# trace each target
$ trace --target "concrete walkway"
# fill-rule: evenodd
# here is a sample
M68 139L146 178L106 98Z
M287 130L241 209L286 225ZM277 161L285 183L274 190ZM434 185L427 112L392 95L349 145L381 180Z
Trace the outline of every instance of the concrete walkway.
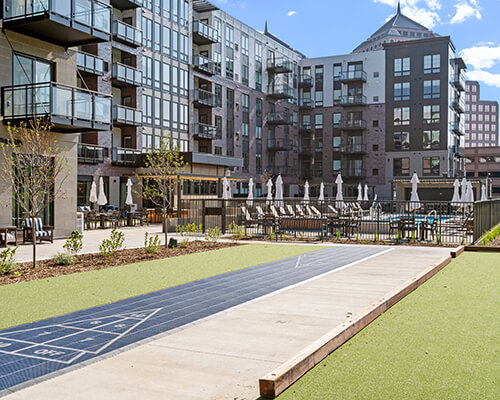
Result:
M291 357L312 342L379 299L449 253L449 249L408 247L401 246L392 248L382 247L387 252L335 270L330 273L236 307L120 352L112 356L60 375L9 395L7 399L124 399L239 399L258 399L258 379Z

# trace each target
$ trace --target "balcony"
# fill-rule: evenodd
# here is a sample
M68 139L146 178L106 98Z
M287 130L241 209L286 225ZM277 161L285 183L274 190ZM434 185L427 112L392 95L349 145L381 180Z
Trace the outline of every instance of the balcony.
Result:
M299 88L305 89L309 89L313 87L314 86L314 82L312 77L310 75L304 74L299 77Z
M366 147L364 144L354 143L353 143L341 146L341 150L343 154L353 155L366 154Z
M269 73L273 74L288 73L292 72L292 62L281 57L277 58L271 58L267 60L267 64L266 68L268 72Z
M212 140L216 138L217 132L217 127L215 126L210 125L198 122L194 124L194 136L198 138L199 139L205 139Z
M301 156L308 157L312 157L314 153L314 150L312 144L307 142L308 143L301 143L300 147L299 148L299 155Z
M340 99L340 104L343 106L353 106L366 105L367 101L367 100L366 96L362 95L349 95L347 96L342 96Z
M215 107L216 105L216 101L215 96L213 93L206 90L201 89L197 88L199 89L194 89L193 96L194 106L198 108L209 107Z
M334 81L339 81L343 83L354 82L366 82L367 80L367 74L365 71L361 70L358 70L354 71L344 71L340 73L340 75L334 77Z
M193 58L193 68L198 71L204 73L208 75L212 75L216 74L216 63L208 58L205 57L200 55L194 55Z
M88 0L84 1L74 0L4 0L3 28L18 32L35 38L60 45L66 48L85 44L110 41L111 7L96 0Z
M140 150L134 149L130 149L117 147L112 149L112 164L117 166L140 167L145 165L145 155Z
M78 88L52 82L35 84L11 86L2 88L2 114L4 118L4 123L13 123L40 118L45 118L54 125L51 131L63 133L67 132L106 131L111 129L111 96Z
M124 64L118 63L113 63L112 68L112 82L113 86L121 88L131 86L141 86L142 84L143 75L142 71L138 69Z
M270 151L288 151L292 150L292 143L290 140L286 139L281 139L269 138L267 141L267 150Z
M292 121L288 112L284 111L280 112L269 112L267 115L267 124L270 125L291 125Z
M272 84L272 83L268 85L267 90L267 97L274 100L287 99L293 98L293 88L289 87L288 85L282 84Z
M311 123L309 123L303 122L299 127L299 133L312 133L312 127Z
M77 67L81 72L93 75L101 76L104 75L105 70L104 69L104 62L103 58L87 53L78 50L77 55Z
M136 48L142 46L142 31L133 26L127 24L121 21L115 20L113 23L113 30L112 28L113 39L116 41Z
M365 120L341 120L339 126L341 129L346 130L363 130L367 128L367 124Z
M213 44L218 42L218 34L217 30L206 24L199 21L193 21L193 43L200 45L204 45Z
M122 11L136 8L144 6L143 5L143 1L141 0L110 0L111 5L116 8Z
M342 177L347 179L358 178L364 178L366 177L366 173L364 168L354 167L349 167L341 169Z
M270 173L274 175L278 175L280 174L283 176L292 176L296 177L297 175L297 168L292 166L284 165L267 165L266 170Z
M132 108L121 105L113 105L112 112L113 122L115 126L138 126L142 125L143 121L143 117L142 110Z
M299 109L303 111L308 110L312 110L315 106L315 101L309 98L304 98L299 100Z
M453 155L458 158L464 158L465 156L465 149L462 147L456 146L458 145L453 145L452 148Z
M85 144L79 143L78 146L78 163L85 164L97 164L104 163L104 161L108 156L108 148L102 146Z
M459 73L461 74L454 74L452 77L451 82L457 90L462 91L462 92L466 90L466 83L465 78L463 73Z
M464 124L458 121L454 122L449 123L450 129L452 131L456 134L462 136L464 135Z
M451 106L457 113L464 113L465 111L465 105L464 96L459 96L461 97L454 97L456 98L452 101Z

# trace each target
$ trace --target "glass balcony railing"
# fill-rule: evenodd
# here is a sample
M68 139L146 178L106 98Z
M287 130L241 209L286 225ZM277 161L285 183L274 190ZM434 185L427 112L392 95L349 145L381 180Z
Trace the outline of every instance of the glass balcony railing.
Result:
M78 146L78 163L89 164L96 164L103 163L108 156L108 148L102 146L85 144L80 143Z
M465 96L463 95L459 96L455 96L451 103L452 108L458 113L464 113L465 111Z
M366 147L364 144L358 143L352 143L341 146L342 152L348 154L362 154L366 153Z
M98 130L109 130L111 126L111 96L78 88L52 82L12 86L2 88L3 109L3 116L5 120L27 120L40 117L47 117L54 125L53 130L58 132L71 131Z
M300 124L299 128L299 132L304 133L308 133L312 132L312 124L308 122L304 122Z
M202 72L206 73L210 75L214 75L217 71L216 70L216 63L208 58L200 55L194 55L193 58L193 67L199 71Z
M202 22L198 21L193 21L193 42L200 45L212 44L218 42L218 34L217 30L206 24Z
M466 82L465 77L463 73L459 73L461 74L456 74L452 75L451 83L459 90L461 91L465 91L466 87Z
M116 165L130 166L137 167L144 165L144 154L140 150L123 148L119 147L112 148L112 163Z
M305 74L304 74L300 76L299 81L299 87L304 88L310 88L314 85L314 81L311 75Z
M120 105L114 105L112 111L113 121L115 125L122 125L137 126L142 125L143 119L143 115L141 110Z
M342 176L346 178L359 178L366 177L366 173L364 168L358 167L348 167L342 169Z
M367 103L367 99L366 96L362 95L350 95L346 96L342 96L340 99L340 104L344 106L346 106L365 105Z
M367 124L365 120L341 120L339 126L341 129L348 130L352 129L354 130L361 129L365 129L367 128Z
M292 144L291 140L287 139L283 139L269 138L267 142L267 147L268 151L287 151L292 150Z
M450 130L454 132L455 134L460 135L464 135L465 131L465 129L464 122L458 121L453 121L455 122L450 122Z
M5 28L21 32L30 36L40 38L66 47L110 40L111 26L111 6L96 0L4 0L4 7L3 22Z
M289 112L284 111L280 111L282 112L269 112L267 116L267 123L270 125L288 125L292 123Z
M274 84L272 83L268 85L267 90L267 96L271 98L278 99L282 99L293 98L293 88L285 84Z
M104 73L104 62L103 58L87 53L78 50L77 55L77 65L78 69L82 71L90 74L102 76Z
M303 98L299 100L299 108L302 109L306 110L309 109L313 109L315 106L315 101L309 98Z
M114 63L112 67L112 74L113 84L118 87L129 86L141 86L142 84L143 75L142 71L138 69L124 64L118 63Z
M195 105L202 106L213 107L216 105L215 96L213 93L206 90L201 89L197 88L198 89L194 89L193 96L193 100L195 103Z
M138 47L142 45L142 31L135 27L127 24L121 21L115 20L113 23L113 29L112 31L114 39L116 40L134 47Z
M194 124L194 135L198 137L198 138L207 139L215 139L217 134L217 127L215 126L210 125L198 122Z
M271 58L267 59L267 70L272 73L287 73L292 72L292 62L284 58L280 57L276 58Z

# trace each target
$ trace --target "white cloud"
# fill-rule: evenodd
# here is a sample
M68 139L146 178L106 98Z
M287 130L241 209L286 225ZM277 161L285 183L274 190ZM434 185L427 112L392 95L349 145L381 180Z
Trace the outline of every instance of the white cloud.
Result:
M500 74L491 73L487 71L481 70L473 70L467 72L467 78L471 80L476 80L486 84L486 85L493 86L500 88Z
M462 50L459 55L464 59L465 63L472 66L476 69L487 69L493 67L496 63L500 62L500 45L495 47L494 45L493 47L482 45L476 45L476 46Z
M416 7L405 6L402 10L402 13L411 19L419 23L429 29L431 29L435 26L440 22L440 18L438 14L434 11L428 9Z
M478 2L475 0L470 0L469 2L465 1L461 1L455 4L454 6L456 10L455 14L450 21L451 24L459 24L470 18L476 18L480 20L482 17L479 6Z
M294 10L290 11L287 13L287 17L288 15L289 17L295 15L296 13L296 11L292 11Z

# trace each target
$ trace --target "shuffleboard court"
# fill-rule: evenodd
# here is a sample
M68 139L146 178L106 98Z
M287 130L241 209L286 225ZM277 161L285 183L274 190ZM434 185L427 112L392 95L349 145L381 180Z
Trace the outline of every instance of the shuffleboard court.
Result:
M22 384L123 347L171 330L230 308L300 283L387 251L372 247L337 246L208 278L96 307L0 331L0 395L10 392L9 388Z

